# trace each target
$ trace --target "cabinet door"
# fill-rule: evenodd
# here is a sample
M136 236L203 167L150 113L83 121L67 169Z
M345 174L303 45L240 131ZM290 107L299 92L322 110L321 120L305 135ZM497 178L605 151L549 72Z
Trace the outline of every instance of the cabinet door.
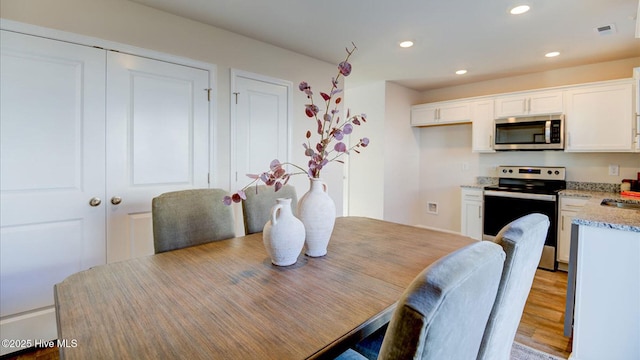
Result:
M461 233L478 240L482 239L483 226L482 209L482 200L483 194L481 189L462 189L461 216Z
M559 205L560 211L558 222L558 237L557 260L568 264L570 251L571 233L572 228L571 223L573 219L583 206L587 203L588 199L582 198L574 198L561 196Z
M415 105L411 107L411 126L431 125L436 124L437 117L436 117L438 109L436 105L426 104L419 105Z
M74 273L105 263L105 122L104 111L105 103L105 50L0 30L1 57L0 62L0 144L0 304L1 314L0 331L3 339L53 339L57 338L53 291L53 286ZM2 346L0 350L1 355L21 349Z
M570 247L571 237L571 223L577 212L573 211L562 210L560 213L558 238L557 261L567 263L569 262Z
M495 107L496 117L501 118L513 116L528 116L558 113L563 113L563 95L562 91L536 91L513 95L501 96L495 99Z
M494 125L494 100L486 100L472 103L472 150L475 152L494 152L493 147Z
M478 240L482 239L482 202L475 202L467 201L464 205L464 212L466 217L466 221L464 234L470 237Z
M529 104L528 115L537 115L557 113L562 113L564 109L563 108L563 92L559 91L544 91L532 93L529 99Z
M633 84L629 82L624 84L614 85L584 86L567 91L566 129L567 141L565 151L583 152L630 152L635 150L633 145L634 137Z
M195 188L208 188L208 172L209 164L208 147L209 131L207 91L209 87L209 72L204 70L121 53L109 52L107 62L107 198L107 261L112 262L154 253L151 214L152 198L164 192Z
M501 96L495 99L495 113L496 117L501 118L512 116L522 116L527 114L528 97L521 95L512 95L510 96Z
M454 123L467 122L471 120L470 102L454 102L452 103L441 104L438 109L438 123L444 124L445 123Z

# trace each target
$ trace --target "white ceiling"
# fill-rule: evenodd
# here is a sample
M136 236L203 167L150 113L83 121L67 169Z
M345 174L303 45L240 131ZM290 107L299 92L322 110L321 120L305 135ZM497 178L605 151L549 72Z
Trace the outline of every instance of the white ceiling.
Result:
M640 39L635 37L638 0L363 0L131 0L138 3L208 24L325 61L336 64L344 59L346 46L354 42L358 48L351 61L355 68L349 81L388 80L418 90L425 90L580 65L640 56ZM507 13L512 5L529 4L532 10L516 17ZM615 26L616 32L601 36L594 28L611 24ZM397 43L407 39L413 40L416 46L402 50ZM557 50L562 54L555 58L545 58L544 53ZM453 74L458 69L467 69L468 73L462 76Z

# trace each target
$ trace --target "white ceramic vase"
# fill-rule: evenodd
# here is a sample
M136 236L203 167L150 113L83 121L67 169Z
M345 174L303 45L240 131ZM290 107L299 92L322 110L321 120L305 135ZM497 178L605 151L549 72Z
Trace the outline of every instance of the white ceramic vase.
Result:
M328 189L327 184L318 178L310 178L310 190L302 196L298 204L298 216L304 225L306 233L305 243L306 249L305 254L312 257L318 257L326 255L329 241L334 227L336 215L335 203L328 194Z
M279 198L276 205L271 210L271 215L270 219L265 225L263 229L263 241L265 248L269 255L273 264L279 266L287 266L295 264L305 242L305 229L303 223L293 215L291 208L291 198Z

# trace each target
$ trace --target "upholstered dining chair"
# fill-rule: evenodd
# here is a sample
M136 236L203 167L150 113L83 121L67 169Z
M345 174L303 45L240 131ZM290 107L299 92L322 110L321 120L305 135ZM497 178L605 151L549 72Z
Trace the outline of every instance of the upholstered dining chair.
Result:
M477 355L488 318L494 303L503 267L505 255L501 247L491 242L477 242L463 248L437 261L420 273L403 293L393 314L381 344L377 359L475 359ZM366 359L363 355L350 348L338 357L339 360Z
M276 199L281 198L292 198L291 205L293 214L297 216L297 196L295 188L291 185L285 185L276 192L272 186L258 185L257 190L253 187L249 189L245 192L247 199L242 201L242 205L245 231L246 234L250 234L263 231L265 224L269 221L271 209L276 203Z
M164 193L152 199L152 217L155 254L163 252L214 241L235 237L234 222L232 208L225 205L222 201L227 192L220 189L193 189Z
M490 360L510 360L510 354L513 343L541 256L550 223L549 218L545 215L536 213L527 215L515 220L503 227L496 237L495 242L504 248L506 259L495 303L489 318L477 359Z

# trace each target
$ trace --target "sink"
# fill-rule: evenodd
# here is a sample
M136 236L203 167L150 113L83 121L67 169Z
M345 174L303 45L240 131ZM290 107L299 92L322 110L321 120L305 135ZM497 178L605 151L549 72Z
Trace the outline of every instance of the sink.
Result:
M636 210L640 210L640 202L635 201L631 200L623 200L617 199L619 200L609 199L603 199L601 203L602 206L618 207L619 208Z

